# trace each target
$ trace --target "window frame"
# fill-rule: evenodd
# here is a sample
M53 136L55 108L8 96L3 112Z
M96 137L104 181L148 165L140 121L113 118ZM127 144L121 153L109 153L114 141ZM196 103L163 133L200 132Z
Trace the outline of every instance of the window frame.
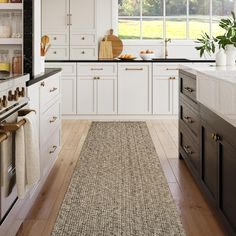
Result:
M125 45L157 45L162 45L163 43L163 39L165 39L167 30L166 29L166 20L168 19L179 18L178 16L166 16L166 0L163 0L163 16L150 16L149 17L150 18L163 19L163 38L161 39L144 39L141 37L140 39L123 39L121 40L125 42ZM177 45L195 45L194 41L197 39L193 39L189 38L190 29L189 24L190 19L203 19L196 16L192 15L189 14L189 0L186 0L186 38L180 39L178 39L172 38L172 42ZM112 17L113 15L112 24L112 29L113 27L115 33L118 34L119 20L121 18L137 18L136 16L134 17L130 17L122 16L124 17L119 17L118 12L118 0L113 0L112 3ZM212 23L216 16L213 15L213 0L209 0L209 12L210 14L205 16L204 18L209 20L209 35L212 36L213 30ZM142 19L142 16L139 16L140 20ZM148 17L148 16L146 17L145 15L144 19ZM140 29L142 29L142 26L140 26ZM142 36L142 32L141 35Z

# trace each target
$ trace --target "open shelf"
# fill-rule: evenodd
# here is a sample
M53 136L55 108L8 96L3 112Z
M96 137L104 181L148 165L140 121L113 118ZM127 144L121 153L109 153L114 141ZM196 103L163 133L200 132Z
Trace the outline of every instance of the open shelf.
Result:
M21 38L0 38L0 45L18 45L23 44L23 39Z
M23 3L0 3L0 10L23 10Z

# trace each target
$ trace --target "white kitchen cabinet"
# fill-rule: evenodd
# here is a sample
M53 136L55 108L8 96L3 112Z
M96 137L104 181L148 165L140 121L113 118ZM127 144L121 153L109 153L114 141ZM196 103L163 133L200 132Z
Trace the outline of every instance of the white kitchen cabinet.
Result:
M92 77L80 77L78 78L77 97L77 113L80 114L89 114L91 115L96 114L96 80Z
M117 101L116 97L116 91L117 87L116 85L117 81L116 77L93 77L78 77L77 102L77 113L81 115L92 115L96 114L107 115L116 114L116 105Z
M157 64L153 65L153 114L156 115L174 115L178 114L178 65L170 64L172 65L160 65Z
M50 37L51 46L46 56L46 60L80 60L84 59L88 60L97 58L98 45L97 38L97 11L96 0L59 0L42 0L42 34Z
M61 100L62 106L61 104L62 115L74 115L78 112L76 111L77 107L77 87L76 68L76 63L47 63L46 66L48 68L62 68L61 88L61 92L62 96Z
M143 115L152 113L152 63L120 63L118 66L118 114L133 115Z
M93 115L97 114L104 115L111 115L117 113L117 63L78 63L77 68L78 75L77 80L77 114L82 115Z

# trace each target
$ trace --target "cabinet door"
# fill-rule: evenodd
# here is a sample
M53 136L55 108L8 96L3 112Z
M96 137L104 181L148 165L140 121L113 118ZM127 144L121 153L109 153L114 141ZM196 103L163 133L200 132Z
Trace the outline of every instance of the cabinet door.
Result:
M172 114L172 81L168 78L170 77L154 77L153 80L153 113L156 114L167 115Z
M61 42L60 46L61 45L65 45L66 42L68 45L69 31L69 0L60 0L58 3L58 0L42 0L42 30L43 34L51 35L52 37L51 43L58 46L57 41ZM55 40L55 44L54 43Z
M70 28L71 32L71 37L73 37L73 33L75 33L79 31L95 31L96 27L96 0L85 0L87 1L81 0L70 0L70 10L71 20L70 24L71 24Z
M236 233L236 191L235 182L234 182L236 178L236 147L234 147L223 140L220 143L219 156L220 154L220 181L221 185L220 190L220 208L223 213L226 217L234 230Z
M117 110L117 84L116 86L117 81L116 77L98 77L100 78L97 82L97 114L116 114Z
M141 63L137 64L131 63L120 63L118 69L118 114L138 114L143 115L152 113L152 103L151 99L152 97L152 93L151 88L152 84L151 63Z
M218 143L215 141L213 136L216 132L210 128L207 124L202 122L202 179L210 193L212 197L212 199L216 202L218 198Z
M77 114L88 114L86 115L96 114L96 80L93 78L95 77L78 77L77 84Z
M62 77L61 81L62 91L62 114L65 115L71 115L76 114L76 77Z

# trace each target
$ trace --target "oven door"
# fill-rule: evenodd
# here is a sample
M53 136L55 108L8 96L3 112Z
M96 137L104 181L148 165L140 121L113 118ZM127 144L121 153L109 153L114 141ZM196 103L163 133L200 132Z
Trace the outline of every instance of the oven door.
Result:
M0 223L2 223L16 202L17 200L16 178L15 161L15 132L11 132L8 138L0 144L0 169L1 177L0 208ZM17 118L19 110L17 110L13 112L13 113L3 120L0 122L15 123L17 120ZM26 109L27 104L21 107Z

